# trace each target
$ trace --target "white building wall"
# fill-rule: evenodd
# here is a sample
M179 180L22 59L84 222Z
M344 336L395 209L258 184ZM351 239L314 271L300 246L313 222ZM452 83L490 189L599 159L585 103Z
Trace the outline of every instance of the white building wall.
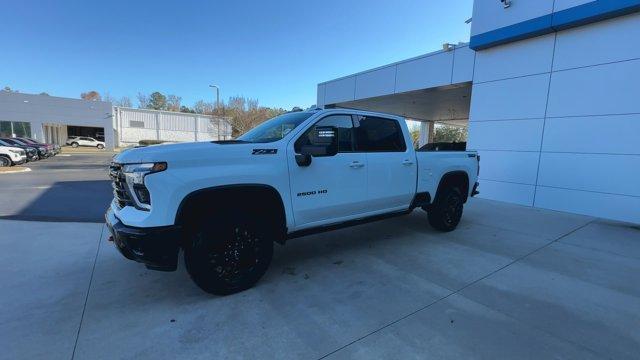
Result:
M113 148L115 140L112 125L112 106L110 102L94 101L89 101L78 99L63 98L52 96L15 93L0 91L0 121L31 122L32 136L40 141L45 141L44 125L61 126L73 125L104 128L106 148Z
M639 223L640 219L640 113L637 85L640 81L640 48L629 41L640 36L640 14L633 14L556 33L495 47L477 52L470 119L468 148L478 150L481 155L481 197L551 209L604 217ZM546 12L542 1L537 10ZM585 1L563 1L577 4Z
M475 57L475 52L466 45L462 43L447 51L438 51L337 79L318 84L317 89L317 106L321 107L339 103L407 92L417 90L472 82Z
M157 140L174 142L206 141L231 139L232 127L227 120L204 115L140 109L124 108L118 107L115 111L116 118L115 123L119 146L125 146L137 144L142 140Z

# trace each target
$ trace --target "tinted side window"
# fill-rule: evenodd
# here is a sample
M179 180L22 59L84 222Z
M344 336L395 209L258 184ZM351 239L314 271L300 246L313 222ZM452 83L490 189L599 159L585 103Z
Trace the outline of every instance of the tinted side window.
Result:
M358 116L355 129L356 141L356 147L357 151L375 152L402 152L406 151L406 143L400 126L396 120L366 116Z
M350 115L332 115L324 118L315 124L304 133L295 143L295 151L299 152L302 147L306 145L311 145L311 135L317 126L335 126L338 130L339 152L353 152L354 147L353 144L353 123Z

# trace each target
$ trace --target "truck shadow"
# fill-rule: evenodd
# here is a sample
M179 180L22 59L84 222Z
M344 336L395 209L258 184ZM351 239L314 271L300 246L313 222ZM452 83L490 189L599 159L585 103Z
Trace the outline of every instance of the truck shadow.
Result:
M351 254L368 253L376 253L382 251L380 247L391 251L395 247L411 247L417 244L424 246L426 242L435 239L440 233L429 226L426 214L419 210L407 215L329 232L312 235L288 241L285 246L277 246L271 268L281 268L283 273L288 274L297 273L296 268L301 267L307 262L321 259L329 264L339 265L348 260Z
M113 197L110 181L106 180L91 180L89 181L70 181L56 182L27 204L20 204L20 194L12 194L16 199L7 199L9 210L15 209L15 211L8 211L0 219L36 221L81 222L93 222L100 223L104 221L104 214Z

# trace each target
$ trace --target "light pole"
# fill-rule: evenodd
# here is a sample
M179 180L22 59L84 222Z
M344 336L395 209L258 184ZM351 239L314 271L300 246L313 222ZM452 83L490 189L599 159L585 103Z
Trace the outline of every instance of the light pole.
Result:
M215 88L216 90L216 109L219 108L219 87L216 85L209 85L210 88Z
M210 88L215 88L216 90L216 110L220 109L219 108L219 87L216 85L209 85ZM216 122L217 124L217 137L219 141L220 139L220 121L218 118Z

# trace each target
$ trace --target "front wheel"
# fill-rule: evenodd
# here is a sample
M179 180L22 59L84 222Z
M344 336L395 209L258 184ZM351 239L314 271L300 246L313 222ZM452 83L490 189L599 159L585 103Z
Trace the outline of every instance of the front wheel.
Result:
M76 148L80 145L76 142L74 142L70 145L74 148Z
M104 149L104 145L100 144L98 144L97 147L99 149Z
M273 254L273 237L267 227L248 214L238 214L229 216L219 221L201 221L194 231L189 244L185 246L184 258L187 270L193 281L204 291L216 295L226 295L236 293L252 287L263 276L270 264Z
M451 187L444 188L441 194L439 194L433 204L427 209L429 222L432 227L438 230L446 232L454 230L460 222L463 212L464 200L461 191L456 187Z
M4 156L0 156L0 167L10 167L12 164L12 162L8 157Z

